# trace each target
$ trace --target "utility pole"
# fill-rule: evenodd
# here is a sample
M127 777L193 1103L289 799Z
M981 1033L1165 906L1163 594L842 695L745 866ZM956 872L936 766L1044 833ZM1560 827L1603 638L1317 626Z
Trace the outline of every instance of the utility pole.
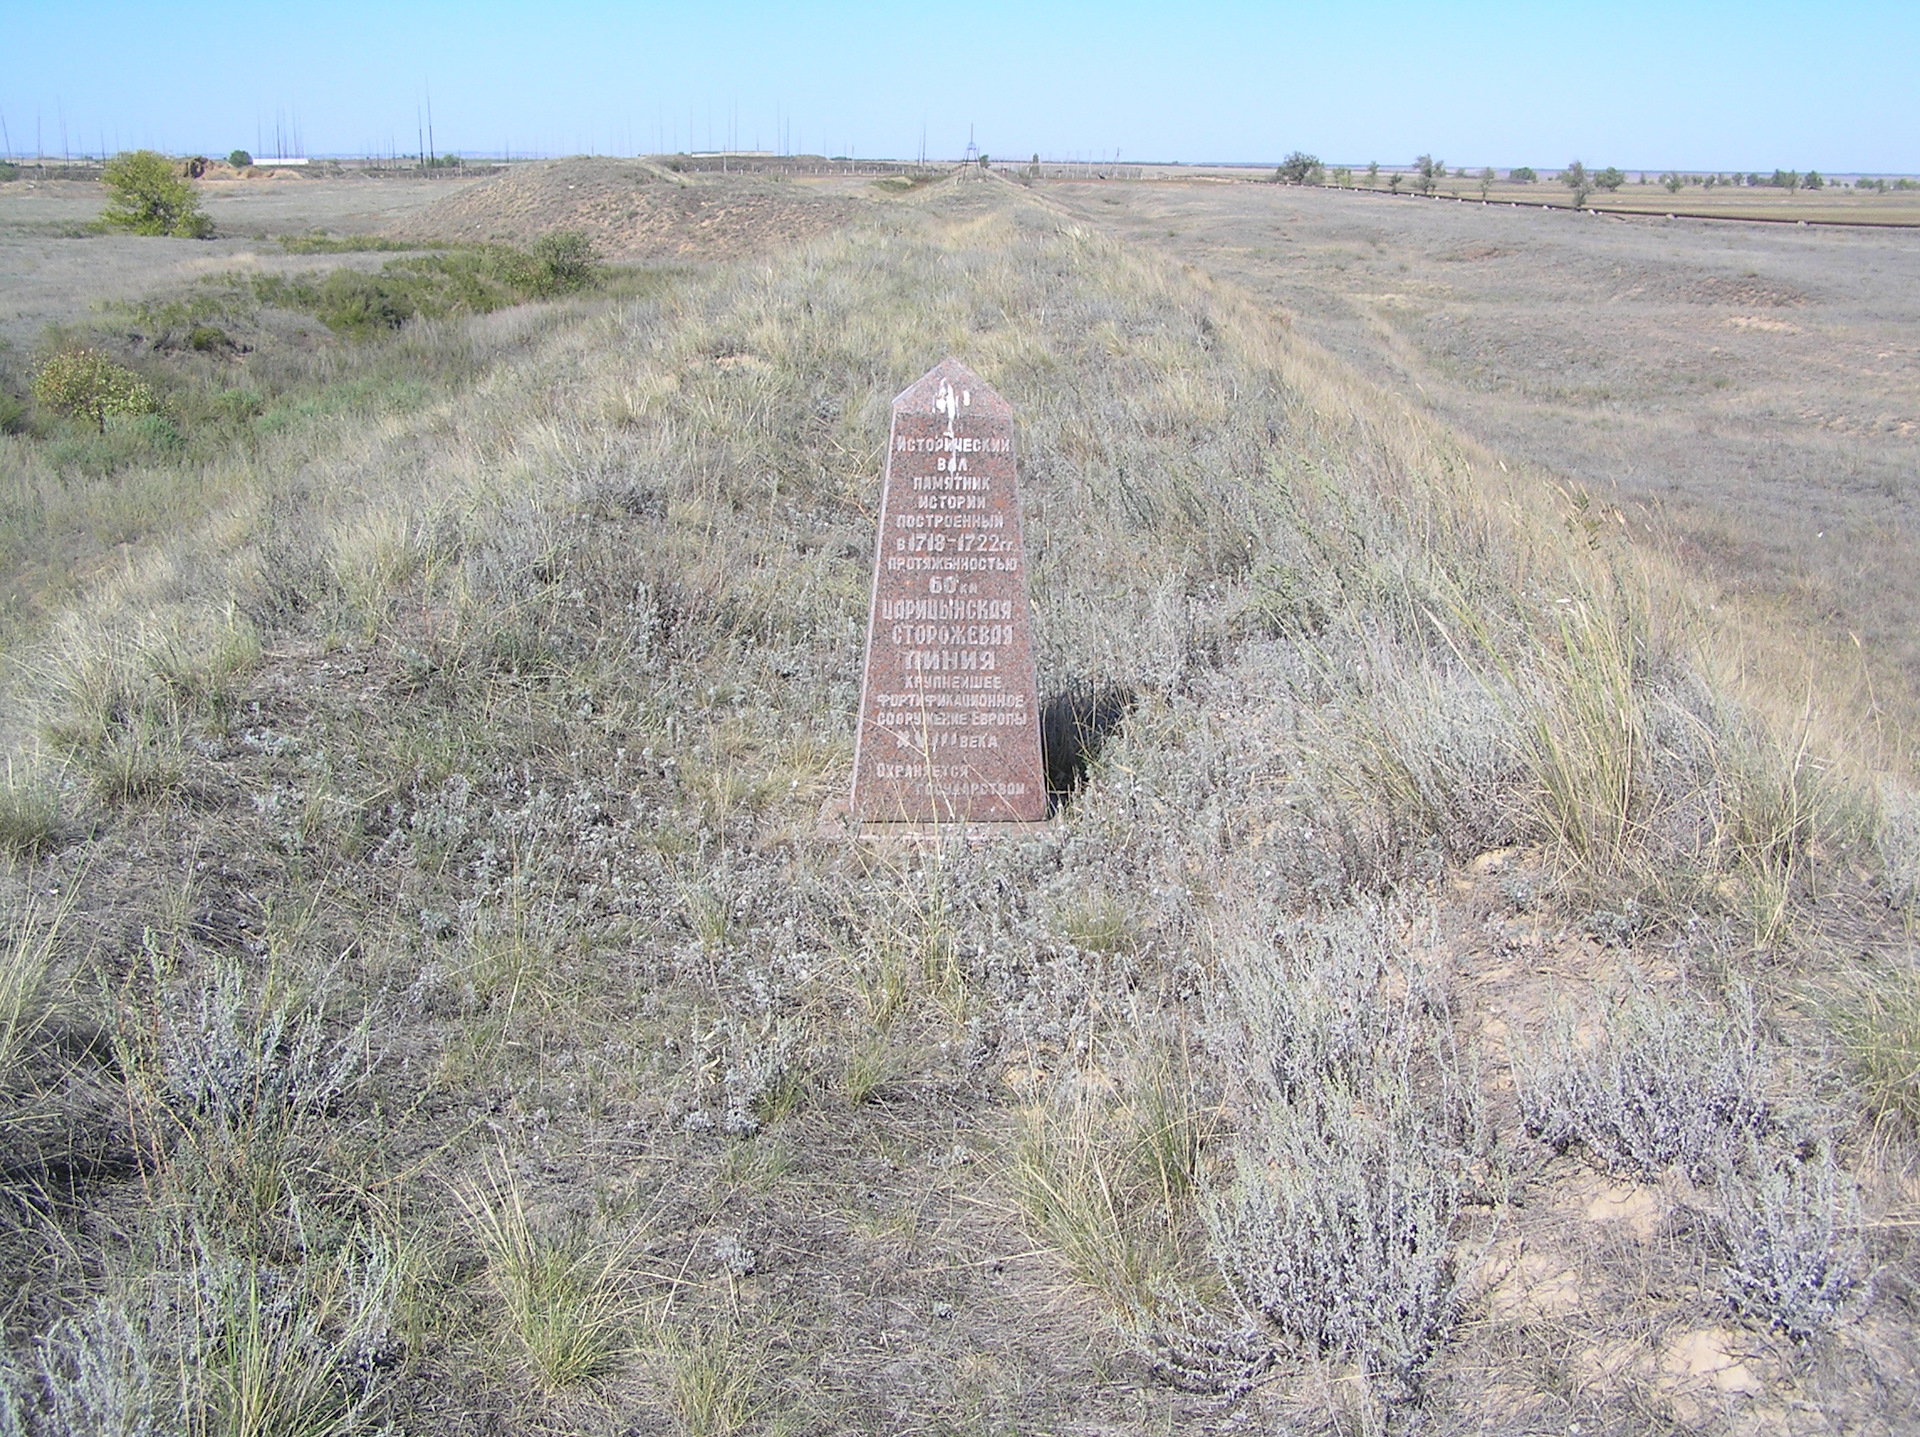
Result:
M435 160L435 153L431 108L430 84L426 88L427 132L427 144L429 168L433 167Z

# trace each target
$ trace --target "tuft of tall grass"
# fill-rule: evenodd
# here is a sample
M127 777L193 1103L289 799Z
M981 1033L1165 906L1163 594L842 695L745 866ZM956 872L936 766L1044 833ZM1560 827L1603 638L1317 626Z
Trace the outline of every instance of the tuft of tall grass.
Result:
M222 721L235 701L239 684L258 663L261 650L257 630L230 607L218 610L177 607L152 615L128 631L81 616L60 624L37 665L38 690L33 699L43 735L82 767L97 792L112 803L154 798L172 789L181 778L186 730L197 721Z
M1532 740L1548 830L1581 863L1609 873L1619 868L1644 817L1646 749L1643 672L1646 661L1644 630L1616 604L1584 599L1564 605L1557 617L1557 643L1541 652L1544 696L1534 713Z
M1039 1106L1026 1112L1007 1172L1012 1191L1037 1236L1057 1252L1071 1277L1100 1294L1115 1315L1135 1323L1154 1314L1179 1268L1163 1231L1141 1219L1137 1173L1131 1168L1141 1136L1124 1110L1083 1094L1060 1107Z
M1880 870L1882 887L1889 905L1910 923L1920 916L1920 799L1902 787L1889 783L1882 787L1873 839Z
M53 1012L51 972L65 910L57 911L49 921L42 921L31 907L11 919L0 943L0 1093L10 1094L9 1107L15 1101L31 1048ZM0 1131L7 1127L9 1115L0 1115Z
M1896 1116L1920 1128L1920 971L1907 964L1852 975L1827 1001L1826 1009L1846 1056L1861 1083L1868 1103L1877 1112Z
M750 1428L766 1404L759 1391L767 1361L764 1349L746 1344L730 1324L715 1325L665 1337L662 1350L669 1365L669 1392L681 1427L688 1437L732 1437Z
M583 1228L547 1230L531 1214L510 1165L497 1174L489 1164L482 1179L455 1193L486 1258L488 1280L500 1302L505 1331L543 1389L552 1393L604 1375L630 1344L638 1311L624 1267L632 1239L624 1244L599 1241Z
M26 763L15 764L10 758L4 780L0 780L0 849L17 857L31 857L54 845L59 835L60 817L60 796L57 784L34 765Z

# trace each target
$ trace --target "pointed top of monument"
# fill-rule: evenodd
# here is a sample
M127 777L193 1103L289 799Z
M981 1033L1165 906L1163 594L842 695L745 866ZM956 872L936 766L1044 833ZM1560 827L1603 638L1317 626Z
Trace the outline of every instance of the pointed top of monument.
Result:
M893 402L896 412L946 413L953 419L976 413L987 418L1011 418L1010 406L994 389L957 358L948 357L897 396Z

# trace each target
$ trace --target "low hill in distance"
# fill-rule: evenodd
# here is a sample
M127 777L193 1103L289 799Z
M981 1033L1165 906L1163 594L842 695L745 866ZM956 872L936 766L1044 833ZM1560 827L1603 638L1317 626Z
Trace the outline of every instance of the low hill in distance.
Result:
M516 165L503 174L459 190L407 217L393 231L398 237L459 242L505 241L522 245L553 229L583 232L609 257L632 260L725 260L764 252L775 246L802 241L844 224L857 210L856 200L778 178L679 173L649 161L576 158Z

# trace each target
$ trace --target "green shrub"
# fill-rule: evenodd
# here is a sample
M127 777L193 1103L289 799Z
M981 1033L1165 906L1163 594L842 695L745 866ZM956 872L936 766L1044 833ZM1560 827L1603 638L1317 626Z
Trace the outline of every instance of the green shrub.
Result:
M18 166L13 163L0 161L0 183L16 180L19 174Z
M390 261L376 275L339 269L322 280L314 275L257 277L253 294L260 303L310 312L336 332L356 339L397 329L414 317L433 319L464 313L484 313L530 300L575 292L599 282L601 268L590 241L578 232L562 231L541 237L527 252L505 245L472 246Z
M234 169L244 169L250 167L253 163L253 157L246 150L235 148L227 158L227 163Z
M335 332L361 337L381 329L397 329L418 312L414 299L401 287L385 282L383 276L371 276L344 269L335 271L320 285L316 315Z
M436 248L430 244L420 244L378 236L360 235L333 236L318 231L307 235L278 237L278 243L285 252L294 254L343 253L373 251L405 251Z
M532 244L530 255L532 262L530 287L535 295L541 297L577 291L588 286L599 276L599 261L591 241L585 234L575 231L557 231L542 236Z
M1575 158L1569 165L1560 178L1572 193L1574 209L1582 209L1593 186L1593 178L1582 162Z
M83 348L60 352L47 360L35 374L32 385L34 397L47 408L64 415L89 419L103 432L108 418L157 414L161 406L151 387L130 370L114 362L98 350Z
M27 404L21 398L5 390L0 390L0 433L17 434L26 432L29 428Z
M1609 166L1592 176L1597 188L1610 192L1616 191L1625 183L1626 175L1616 167Z
M1508 177L1510 182L1520 184L1531 184L1537 181L1537 172L1530 167L1523 166L1510 169Z
M100 219L106 227L145 235L208 238L213 234L213 221L200 208L196 190L163 155L150 149L118 154L105 166L103 179L112 196Z

